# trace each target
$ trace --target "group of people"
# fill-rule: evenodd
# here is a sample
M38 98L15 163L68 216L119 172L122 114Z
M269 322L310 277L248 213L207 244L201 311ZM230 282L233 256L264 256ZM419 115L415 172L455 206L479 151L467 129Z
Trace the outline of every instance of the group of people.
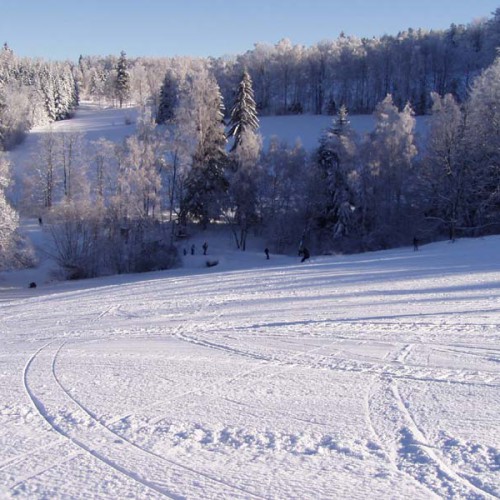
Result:
M207 255L208 247L208 243L205 241L202 246L203 254L203 255ZM190 251L191 255L195 255L196 251L196 247L194 243L191 246ZM184 247L183 252L184 256L188 255L187 254L187 249L185 248Z
M301 246L299 250L299 256L302 256L301 262L303 263L304 262L310 258L310 254L309 250L305 247ZM269 250L268 248L265 248L264 253L265 251L266 259L268 260L270 259L270 255Z
M301 262L304 262L310 258L310 254L309 250L305 247L301 246L298 253L302 257ZM203 255L207 255L208 247L208 243L205 241L202 246L203 251ZM263 250L266 256L266 260L270 260L270 252L267 247ZM196 247L194 243L191 246L190 251L191 255L195 255L196 251ZM184 257L188 253L185 247L183 251Z
M301 262L302 263L309 259L310 259L310 253L308 249L302 245L301 245L298 252L298 256L302 257ZM415 236L413 240L413 246L415 252L419 249L419 240ZM203 251L203 255L207 255L208 243L205 241L202 246ZM264 250L266 260L270 260L270 252L267 246ZM191 249L191 255L195 255L195 251L196 249L195 244L192 244ZM184 249L184 255L187 255L187 251L188 250Z

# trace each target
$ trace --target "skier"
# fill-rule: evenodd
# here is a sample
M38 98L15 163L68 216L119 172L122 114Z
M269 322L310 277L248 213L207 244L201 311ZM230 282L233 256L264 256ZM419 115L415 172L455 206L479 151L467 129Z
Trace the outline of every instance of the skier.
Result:
M191 249L191 255L195 255L195 244L192 244Z
M269 253L269 249L267 248L265 248L264 253L265 251L266 259L269 260L270 258Z
M303 263L304 262L310 258L310 254L307 248L305 247L303 247L299 252L299 256L302 255L302 258L301 263Z
M418 239L415 236L413 239L413 245L414 251L418 251L419 243Z
M203 255L207 255L207 253L208 245L206 241L205 241L202 246L203 250Z

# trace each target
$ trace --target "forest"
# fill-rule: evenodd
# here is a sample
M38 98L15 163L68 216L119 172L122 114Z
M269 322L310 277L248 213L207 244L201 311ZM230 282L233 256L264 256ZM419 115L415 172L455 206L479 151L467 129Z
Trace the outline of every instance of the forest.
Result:
M488 20L439 31L410 30L382 38L360 39L343 35L305 48L284 39L275 45L258 44L245 54L216 58L127 58L125 51L117 56L81 56L78 61L51 62L19 57L6 43L0 53L0 146L7 151L19 143L32 127L70 118L82 100L102 106L137 107L140 111L135 133L119 144L102 139L88 144L80 134L45 133L36 160L25 174L21 185L13 186L7 152L0 153L0 269L29 265L33 257L18 233L19 216L42 215L54 242L57 261L69 279L168 268L179 264L177 247L186 233L224 224L234 237L234 245L244 252L249 235L262 236L274 253L291 253L303 243L316 254L366 251L409 244L414 237L422 241L499 233L500 229L500 57L500 8ZM323 132L313 153L275 140L265 149L259 132L259 115L322 114L332 115L331 126ZM376 127L362 138L349 124L349 114L374 113ZM415 115L430 115L426 144L416 144Z

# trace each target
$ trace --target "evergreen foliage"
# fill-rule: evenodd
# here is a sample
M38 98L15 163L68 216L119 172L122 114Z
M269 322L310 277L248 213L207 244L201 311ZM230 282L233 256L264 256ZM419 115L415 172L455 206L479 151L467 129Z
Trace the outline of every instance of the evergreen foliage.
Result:
M241 146L244 137L247 132L254 133L258 129L259 125L251 78L248 72L245 70L241 79L233 107L231 111L229 126L228 137L232 137L234 141L230 151L233 152Z
M315 190L317 194L314 203L315 225L322 235L320 239L330 244L333 240L349 235L352 229L352 212L354 197L349 180L349 175L354 169L354 158L357 152L356 136L350 128L346 106L342 106L332 126L325 131L321 137L315 160L316 165Z
M21 141L25 133L34 126L45 124L57 120L67 118L78 103L78 96L77 87L70 63L48 62L36 59L18 58L6 43L0 51L0 149L9 149Z
M179 94L178 82L172 70L168 70L165 75L160 92L159 103L156 121L159 124L163 124L172 121L175 115L175 111L178 101L178 92Z
M118 100L120 109L122 108L125 101L129 98L130 94L130 75L128 69L128 64L125 51L121 51L120 56L117 63L116 72L115 88L116 96Z

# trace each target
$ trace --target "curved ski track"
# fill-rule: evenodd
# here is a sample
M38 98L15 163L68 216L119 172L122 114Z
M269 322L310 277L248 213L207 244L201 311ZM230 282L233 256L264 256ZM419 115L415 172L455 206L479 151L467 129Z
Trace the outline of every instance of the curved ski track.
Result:
M67 439L82 451L123 475L136 482L151 492L160 496L176 499L184 498L183 490L198 491L200 498L261 498L261 496L236 485L232 485L210 475L174 461L142 448L126 439L101 423L92 412L75 399L68 390L64 388L56 374L56 362L60 351L66 342L61 343L57 348L52 347L53 342L49 342L36 351L29 359L25 366L23 374L24 386L27 394L36 409L53 430Z

